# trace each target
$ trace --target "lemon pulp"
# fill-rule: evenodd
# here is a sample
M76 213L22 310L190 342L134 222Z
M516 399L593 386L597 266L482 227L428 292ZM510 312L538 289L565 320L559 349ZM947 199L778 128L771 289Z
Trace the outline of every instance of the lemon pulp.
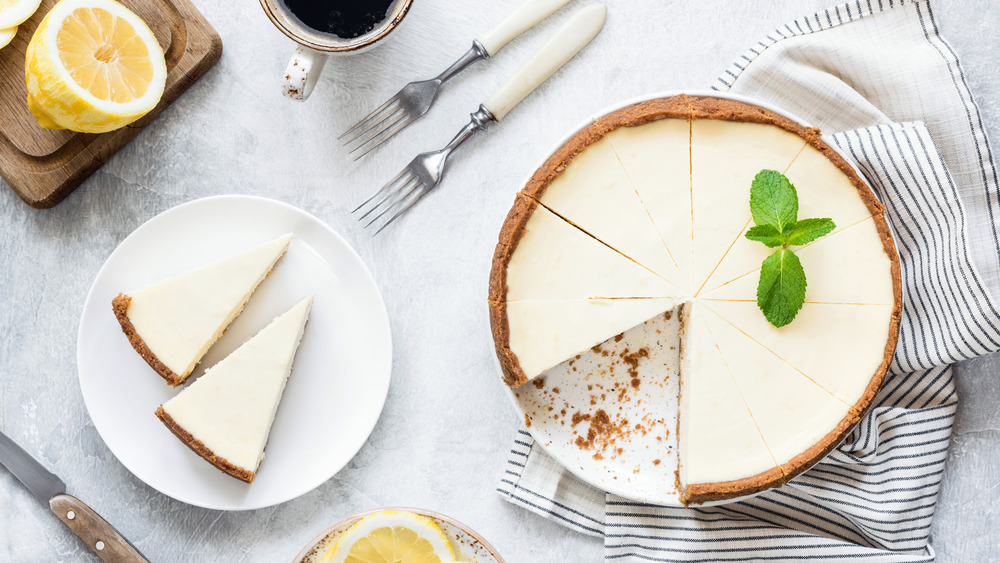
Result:
M92 8L78 8L64 21L56 36L57 48L61 62L75 82L99 99L120 103L126 102L142 97L147 92L154 73L149 50L130 23L103 10Z

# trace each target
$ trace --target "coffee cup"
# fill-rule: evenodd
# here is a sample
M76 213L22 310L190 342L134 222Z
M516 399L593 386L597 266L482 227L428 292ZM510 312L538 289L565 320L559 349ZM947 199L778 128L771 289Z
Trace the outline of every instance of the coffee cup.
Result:
M309 26L290 9L285 0L260 0L261 5L268 17L277 28L298 44L282 77L282 93L293 100L304 101L309 97L318 81L329 56L355 54L375 47L384 43L393 30L398 27L410 9L413 0L394 0L388 7L384 18L374 24L373 28L355 37L346 38Z

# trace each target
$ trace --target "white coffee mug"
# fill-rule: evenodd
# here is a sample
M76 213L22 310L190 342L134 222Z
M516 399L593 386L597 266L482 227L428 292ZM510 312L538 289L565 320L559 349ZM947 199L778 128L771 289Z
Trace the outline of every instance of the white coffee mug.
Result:
M269 18L280 31L299 44L292 56L282 77L282 94L294 100L303 101L308 98L318 81L329 55L336 54L353 54L372 48L383 43L393 30L397 28L409 11L413 0L396 0L390 7L385 18L370 31L356 38L344 39L331 34L318 31L305 25L291 13L282 0L260 0L261 5Z

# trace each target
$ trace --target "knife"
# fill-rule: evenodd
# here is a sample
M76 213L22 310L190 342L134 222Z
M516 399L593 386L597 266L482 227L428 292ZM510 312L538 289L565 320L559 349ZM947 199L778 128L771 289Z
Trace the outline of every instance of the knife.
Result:
M80 500L65 493L65 483L58 477L50 472L22 448L0 431L0 464L7 468L34 496L44 503L48 504L52 512L74 533L104 562L149 562L146 558L112 526L96 512Z

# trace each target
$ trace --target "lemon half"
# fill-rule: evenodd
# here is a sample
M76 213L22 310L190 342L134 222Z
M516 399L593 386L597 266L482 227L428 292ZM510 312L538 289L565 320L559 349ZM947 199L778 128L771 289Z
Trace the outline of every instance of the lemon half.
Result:
M410 512L389 510L378 512L365 517L355 523L339 538L337 542L322 558L321 563L449 563L455 561L454 551L442 530L430 519Z
M45 17L30 41L26 57L26 78L29 108L43 127L93 133L101 133L121 128L145 115L156 106L164 90L167 72L163 52L151 31L137 15L113 0L61 0Z

